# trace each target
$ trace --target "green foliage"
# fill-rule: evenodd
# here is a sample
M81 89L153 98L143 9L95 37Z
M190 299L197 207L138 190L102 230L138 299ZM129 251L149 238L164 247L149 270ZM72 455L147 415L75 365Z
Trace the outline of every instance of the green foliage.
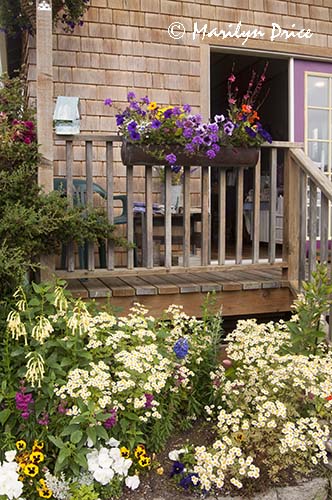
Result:
M32 0L28 2L23 2L20 0L2 0L0 4L0 26L10 34L14 34L21 31L28 31L33 34L36 12L36 0ZM76 25L83 25L82 19L88 7L89 0L52 0L52 9L54 24L60 20L66 32L72 32Z
M113 239L115 243L125 245L123 238L115 238L113 234L114 226L109 224L104 211L80 206L70 207L66 198L59 192L43 193L37 184L38 145L36 141L35 123L33 117L33 111L26 106L21 80L17 78L9 80L5 75L1 80L0 95L0 239L0 297L8 297L23 280L25 273L30 269L35 269L40 255L59 252L60 246L72 240L80 244L87 240L95 242L99 239Z
M322 264L318 264L315 272L312 273L312 280L302 283L303 291L294 302L294 318L286 324L291 332L291 341L290 352L307 355L314 354L327 350L324 341L326 337L325 325L322 321L322 316L328 314L331 304L332 288L332 284L328 275L328 267Z
M98 494L95 490L93 486L94 485L82 485L78 487L76 483L74 483L71 488L71 489L73 493L71 497L70 496L70 500L98 500L99 495Z

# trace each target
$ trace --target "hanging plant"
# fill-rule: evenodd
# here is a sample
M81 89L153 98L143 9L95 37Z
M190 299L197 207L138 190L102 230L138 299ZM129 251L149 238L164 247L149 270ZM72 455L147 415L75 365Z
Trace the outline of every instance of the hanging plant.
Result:
M34 35L36 28L36 2L39 0L1 0L0 5L0 28L10 35L23 31L27 31ZM83 17L89 6L89 0L53 0L52 5L54 25L60 20L65 32L73 32L76 26L82 26L83 22Z

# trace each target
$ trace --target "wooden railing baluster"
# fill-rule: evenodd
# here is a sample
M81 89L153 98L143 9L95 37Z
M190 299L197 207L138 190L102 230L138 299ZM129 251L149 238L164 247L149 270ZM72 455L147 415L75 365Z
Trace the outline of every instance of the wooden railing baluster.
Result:
M218 264L222 266L225 262L226 256L226 169L219 169L218 173L219 187L218 220L219 218L218 237Z
M235 260L236 264L242 264L243 240L243 197L244 175L244 171L243 167L239 167L237 175L237 191L236 214L236 245Z
M269 245L268 250L269 260L270 264L275 262L276 252L276 219L277 197L277 149L272 147L270 157L271 161L270 178L270 185L269 218Z
M300 183L299 190L300 216L299 242L299 284L306 279L306 247L307 225L307 176L301 169L299 174L299 179Z
M309 277L312 273L316 268L317 239L317 188L313 180L309 179L309 215Z
M129 245L134 245L134 225L133 202L133 165L127 165L127 181L126 179L127 187L127 213L128 211L127 220L127 241ZM134 248L128 248L127 255L127 269L134 269Z
M190 246L191 226L190 228L191 220L191 215L190 192L190 167L185 165L184 169L183 194L184 202L183 223L184 221L183 230L183 263L184 267L189 267L190 253Z
M93 206L93 158L92 141L86 141L86 203L87 207ZM88 270L92 272L95 268L94 249L94 243L89 241L88 244Z
M67 189L67 197L69 205L72 207L74 203L73 196L73 190L74 192L73 183L73 141L69 140L66 143L66 167ZM67 246L67 268L68 272L73 272L75 269L75 264L74 245L73 241L70 241Z
M165 168L165 225L164 229L165 233L165 268L171 268L172 264L172 223L171 200L171 176L172 174L170 165L166 165Z
M145 166L145 193L146 227L146 236L145 234L146 242L146 264L147 268L153 268L153 215L152 192L152 166Z
M320 226L320 262L327 263L328 261L328 244L329 222L329 213L328 215L329 207L329 202L326 196L321 191L321 203Z
M254 184L253 207L253 227L252 250L252 262L256 264L259 260L260 233L260 195L261 173L261 152L259 152L259 157L256 165L254 168Z
M114 194L113 181L113 143L110 141L106 141L106 170L107 192L107 215L109 223L112 224L114 223L114 202L113 198ZM107 245L107 270L114 270L114 244L112 240L108 240Z
M209 167L201 167L201 212L202 226L201 241L202 239L201 248L201 265L205 266L209 264L210 254L210 247L211 243L210 240L209 221L210 217L209 210Z

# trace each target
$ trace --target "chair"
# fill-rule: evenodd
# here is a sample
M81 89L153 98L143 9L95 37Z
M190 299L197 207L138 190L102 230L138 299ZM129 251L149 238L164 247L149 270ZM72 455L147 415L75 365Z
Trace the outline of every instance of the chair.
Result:
M74 179L73 182L74 191L73 195L74 205L83 207L86 206L86 181L82 179ZM115 195L112 199L121 201L121 214L115 217L114 216L114 225L127 224L127 195ZM78 247L79 260L80 268L88 268L88 242L85 242L85 244ZM99 248L100 267L106 267L106 251L105 242L102 238L98 240ZM54 178L54 190L61 191L65 194L67 191L67 178ZM101 196L102 198L107 199L107 192L99 185L93 182L93 192ZM66 268L66 247L63 245L61 255L61 268Z

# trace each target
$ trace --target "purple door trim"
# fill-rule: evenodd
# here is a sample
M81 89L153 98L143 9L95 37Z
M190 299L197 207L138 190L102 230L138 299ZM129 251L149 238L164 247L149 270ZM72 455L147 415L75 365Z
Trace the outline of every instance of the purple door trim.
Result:
M295 125L294 138L296 142L304 142L304 117L305 95L304 97L305 86L304 77L305 71L321 72L322 73L332 74L332 63L325 63L303 60L294 60L294 67L294 121Z

